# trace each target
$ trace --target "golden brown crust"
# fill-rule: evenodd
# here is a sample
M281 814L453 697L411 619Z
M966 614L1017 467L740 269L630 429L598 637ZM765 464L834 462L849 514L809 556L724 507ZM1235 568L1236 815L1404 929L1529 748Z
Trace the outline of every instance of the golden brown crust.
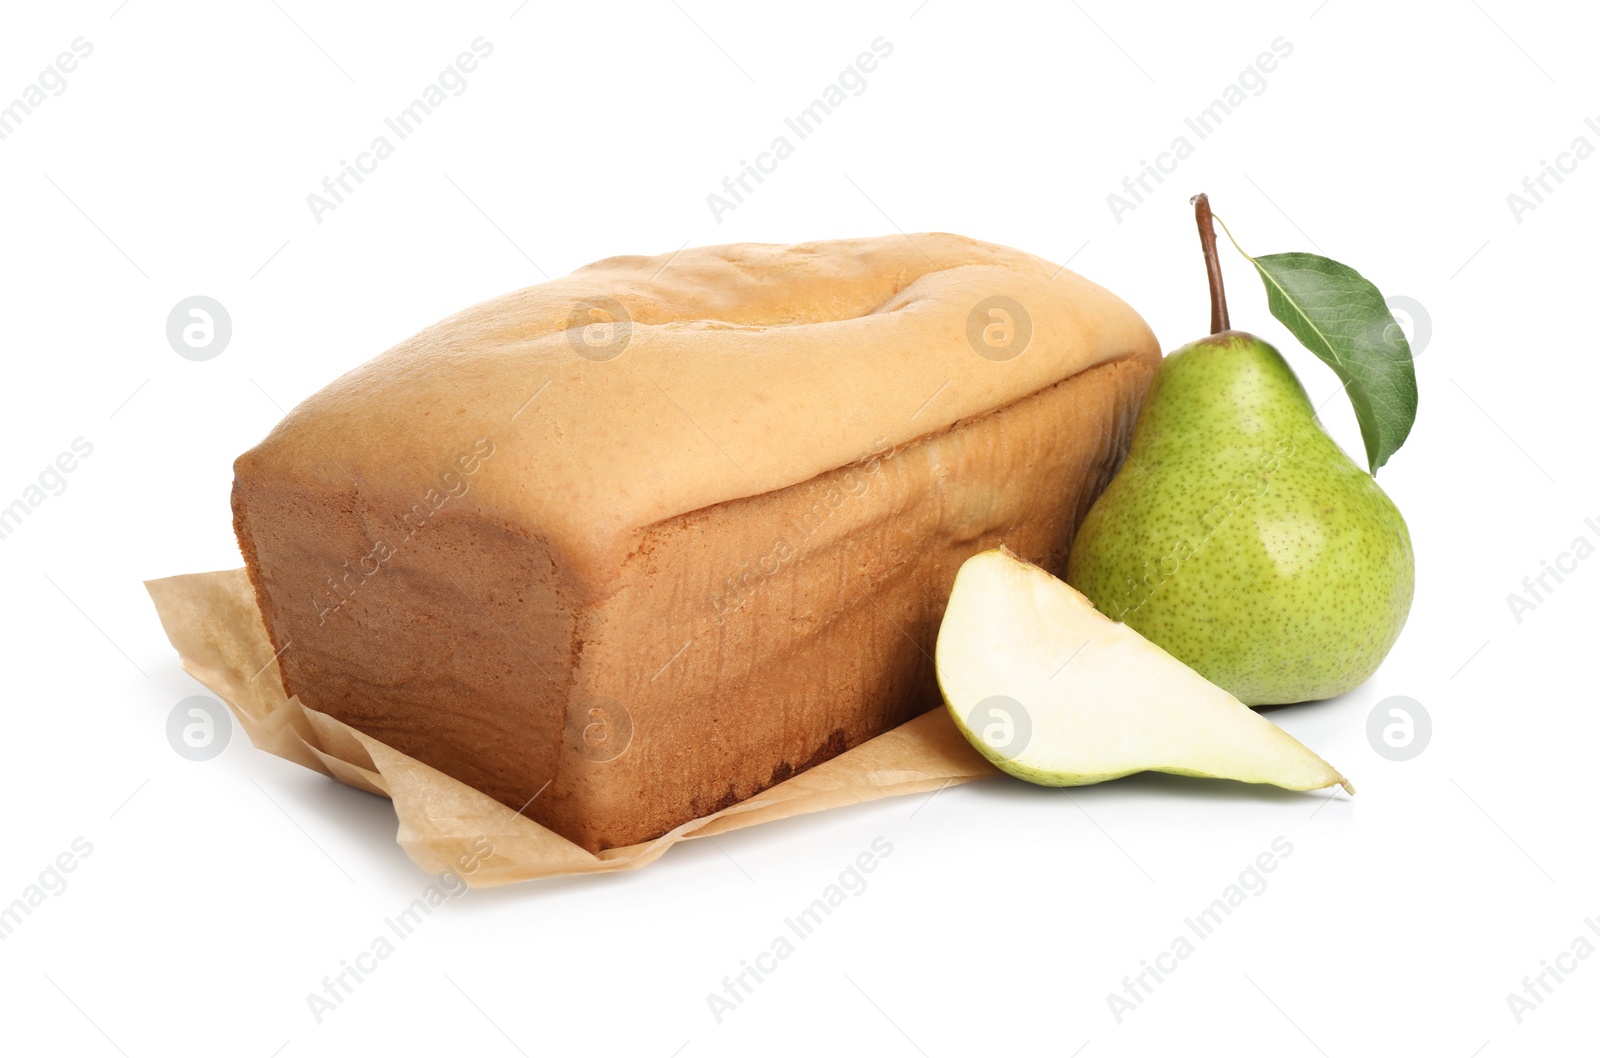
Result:
M898 445L1017 400L1100 362L1132 355L1156 355L1156 340L1139 316L1115 296L1081 277L1019 251L951 235L926 234L783 246L749 244L692 249L656 258L613 258L466 310L400 344L302 403L253 453L280 473L332 485L349 476L380 494L416 486L419 468L446 467L476 437L510 438L496 475L473 493L472 507L485 516L536 529L585 571L603 579L642 528L679 514L802 482L857 458L867 437ZM989 297L1009 297L1023 307L1032 335L1023 354L1002 362L975 355L966 334L975 307ZM575 354L608 355L616 346L590 349L569 322L592 318L584 302L620 305L630 318L622 354L602 361Z
M723 246L667 258L617 258L472 309L427 330L309 399L236 465L235 524L289 693L500 799L591 850L636 842L744 797L906 720L936 702L928 655L955 569L966 556L1000 542L1058 571L1078 522L1113 471L1160 354L1138 315L1103 290L1026 254L944 235L794 246ZM994 295L1020 302L1034 327L1026 353L1004 362L978 356L965 334L973 306ZM626 350L612 360L585 360L562 329L579 299L606 297L634 320Z

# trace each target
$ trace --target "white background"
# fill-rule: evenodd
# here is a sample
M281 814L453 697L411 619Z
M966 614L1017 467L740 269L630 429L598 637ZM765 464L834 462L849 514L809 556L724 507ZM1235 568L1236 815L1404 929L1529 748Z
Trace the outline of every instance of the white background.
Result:
M1316 2L1209 5L864 3L774 6L735 3L344 5L99 0L96 4L8 6L0 36L0 102L19 92L80 35L94 51L0 146L0 288L5 322L2 506L80 435L95 450L0 548L7 685L0 903L11 901L80 835L94 850L0 947L4 1050L105 1054L527 1053L788 1054L1158 1053L1545 1055L1593 1051L1600 957L1587 960L1518 1025L1505 999L1600 916L1600 863L1588 814L1597 741L1594 653L1600 559L1582 565L1518 623L1506 600L1596 518L1593 311L1600 160L1588 159L1518 224L1506 197L1600 118L1595 15L1580 4ZM1063 793L998 781L815 816L679 847L645 871L476 892L446 905L319 1025L305 1002L429 882L395 844L390 806L233 741L215 761L185 761L167 744L167 713L200 688L177 668L140 581L240 564L229 523L230 464L292 405L340 373L458 308L616 253L669 253L683 245L946 230L1017 246L1071 266L1131 300L1170 350L1206 331L1205 287L1187 197L1202 189L1249 251L1321 250L1425 307L1432 335L1419 353L1420 410L1411 441L1379 476L1408 518L1417 549L1417 603L1394 653L1367 685L1342 699L1270 714L1358 783L1353 801L1156 776ZM716 223L705 198L881 35L894 53L746 202ZM706 1001L880 834L894 851L847 904L719 1025ZM1281 834L1294 849L1254 896L1119 1025L1105 1000ZM305 199L481 34L494 54L336 210L315 221ZM1145 202L1116 222L1105 200L1281 35L1294 52ZM1269 317L1257 280L1225 249L1235 323L1280 345L1320 404L1338 383ZM1433 718L1433 741L1414 761L1388 762L1367 743L1367 714L1392 695L1415 697ZM180 359L164 335L171 307L198 293L227 306L234 337L214 361ZM1323 421L1349 451L1361 449L1348 401L1330 401Z

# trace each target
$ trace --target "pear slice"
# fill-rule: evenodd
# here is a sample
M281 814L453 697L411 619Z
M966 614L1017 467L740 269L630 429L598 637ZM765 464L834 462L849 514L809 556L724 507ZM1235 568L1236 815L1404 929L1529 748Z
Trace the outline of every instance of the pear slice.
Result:
M1313 790L1339 784L1352 794L1354 788L1333 768L1291 736L1127 626L1108 619L1074 588L1002 548L973 555L959 570L937 640L936 669L945 702L958 727L980 752L1007 773L1038 784L1056 786L1087 785L1144 770L1276 785L1290 790Z

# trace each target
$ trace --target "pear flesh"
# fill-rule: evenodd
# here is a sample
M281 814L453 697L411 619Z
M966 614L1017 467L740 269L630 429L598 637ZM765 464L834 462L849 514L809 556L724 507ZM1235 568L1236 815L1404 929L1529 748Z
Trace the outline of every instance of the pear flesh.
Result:
M936 671L945 702L959 729L984 756L1008 773L1037 784L1057 786L1087 785L1144 770L1276 785L1291 790L1314 790L1338 784L1354 792L1342 775L1291 736L1127 626L1104 617L1084 596L1043 569L1000 549L977 554L960 567L936 643Z

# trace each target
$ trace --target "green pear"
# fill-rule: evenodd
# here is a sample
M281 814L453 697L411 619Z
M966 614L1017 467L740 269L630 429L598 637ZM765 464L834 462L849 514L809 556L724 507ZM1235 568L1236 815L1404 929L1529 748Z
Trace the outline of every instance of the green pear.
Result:
M1333 767L1275 725L1128 627L1099 614L1085 597L1044 570L1000 549L977 554L961 566L937 638L935 668L948 711L969 741L1002 770L1034 783L1056 786L1086 785L1145 770L1277 785L1295 791L1349 784Z
M1401 632L1413 598L1414 564L1411 539L1401 514L1370 474L1354 463L1323 429L1300 381L1277 350L1254 336L1228 328L1219 273L1213 273L1213 333L1168 355L1158 370L1121 469L1087 515L1070 550L1067 579L1109 617L1125 623L1249 705L1299 702L1339 696L1364 682L1383 660Z

